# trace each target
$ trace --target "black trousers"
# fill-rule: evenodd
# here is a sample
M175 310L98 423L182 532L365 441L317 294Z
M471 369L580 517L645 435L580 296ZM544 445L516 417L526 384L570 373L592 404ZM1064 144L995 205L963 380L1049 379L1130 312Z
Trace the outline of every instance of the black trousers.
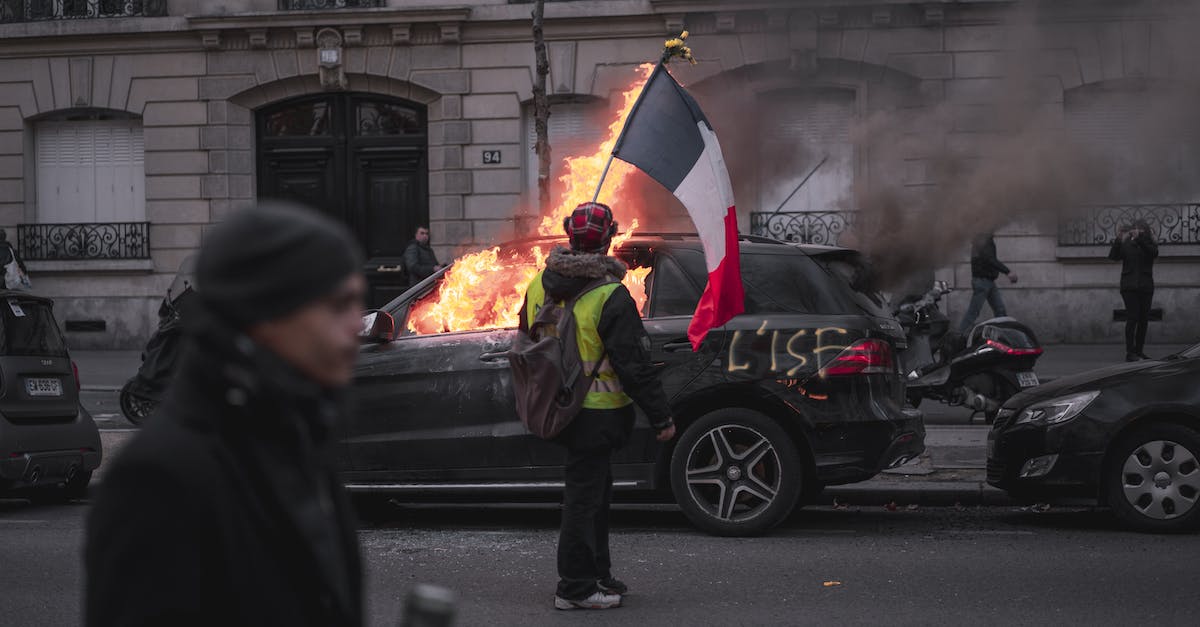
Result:
M557 596L572 600L586 599L598 590L597 581L611 577L611 555L609 545L609 515L612 493L611 457L614 451L624 446L632 430L634 415L633 405L613 410L584 409L558 439L567 449L564 498L557 557L559 579Z
M1125 329L1125 336L1127 353L1137 354L1143 352L1148 327L1149 315L1154 291L1134 291L1122 290L1121 294L1126 308L1127 318Z

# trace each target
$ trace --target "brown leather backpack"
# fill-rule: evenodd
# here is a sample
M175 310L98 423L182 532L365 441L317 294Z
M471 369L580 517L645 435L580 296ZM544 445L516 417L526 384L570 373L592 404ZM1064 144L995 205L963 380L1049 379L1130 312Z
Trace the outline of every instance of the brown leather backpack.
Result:
M517 412L527 429L537 437L548 440L554 438L566 428L579 412L604 359L603 354L590 374L586 373L577 343L577 324L573 309L579 299L590 291L613 281L610 277L591 282L565 304L555 300L547 294L545 302L530 325L527 333L519 333L508 353L513 380Z

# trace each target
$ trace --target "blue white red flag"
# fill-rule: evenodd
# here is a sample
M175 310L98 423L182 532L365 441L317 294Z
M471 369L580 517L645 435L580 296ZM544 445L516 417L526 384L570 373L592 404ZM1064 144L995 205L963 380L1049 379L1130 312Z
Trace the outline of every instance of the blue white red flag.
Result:
M688 328L688 336L694 350L698 349L708 331L721 326L744 310L744 292L741 278L736 211L730 179L720 147L713 129L693 98L674 79L661 62L652 73L628 118L613 151L614 156L637 167L671 191L683 204L696 227L704 249L708 274L708 282Z

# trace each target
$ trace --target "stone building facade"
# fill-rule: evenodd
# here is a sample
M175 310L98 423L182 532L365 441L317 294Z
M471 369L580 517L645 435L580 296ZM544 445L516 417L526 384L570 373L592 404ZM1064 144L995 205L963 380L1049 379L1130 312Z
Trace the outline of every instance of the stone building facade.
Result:
M0 0L0 222L26 258L38 291L54 298L73 347L139 348L154 328L156 307L182 261L197 250L207 227L259 197L299 197L346 220L365 244L377 303L402 289L393 276L400 250L418 224L429 223L440 256L512 238L527 215L532 184L529 121L533 65L528 2L488 0L454 3L435 0ZM1173 56L1180 22L1197 19L1186 2L790 0L570 0L548 2L546 32L551 46L552 141L563 154L594 143L614 94L629 83L636 65L656 58L664 38L687 27L701 64L676 71L699 94L736 94L755 107L754 123L731 156L743 230L816 241L833 238L856 213L854 195L886 187L917 208L943 188L925 141L894 141L860 131L885 112L893 130L919 119L938 119L941 141L982 154L997 135L995 96L1011 66L1013 17L1031 14L1040 42L1021 63L1035 68L1037 112L1055 128L1078 128L1101 148L1121 152L1120 120L1135 109L1145 82L1190 84L1192 67ZM1023 277L1007 294L1011 313L1034 322L1046 341L1110 341L1118 338L1116 268L1104 258L1113 224L1148 216L1163 243L1157 300L1165 319L1152 326L1151 341L1191 342L1199 337L1200 216L1195 197L1117 197L1064 225L1026 218L1002 226L997 237L1002 257ZM946 254L939 276L962 288L971 284L964 245ZM963 309L965 292L950 299L955 314ZM721 131L725 124L718 104L711 114Z

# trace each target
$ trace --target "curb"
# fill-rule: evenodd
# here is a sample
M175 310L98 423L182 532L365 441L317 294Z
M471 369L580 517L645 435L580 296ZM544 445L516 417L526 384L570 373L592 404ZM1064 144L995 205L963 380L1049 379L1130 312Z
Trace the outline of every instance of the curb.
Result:
M828 487L822 492L822 500L833 500L852 505L884 505L894 502L899 505L913 504L934 506L943 505L1012 505L1017 503L1003 491L980 481L951 481L911 483L869 481L859 484Z
M123 388L120 386L96 385L82 385L80 390L84 392L118 392Z

